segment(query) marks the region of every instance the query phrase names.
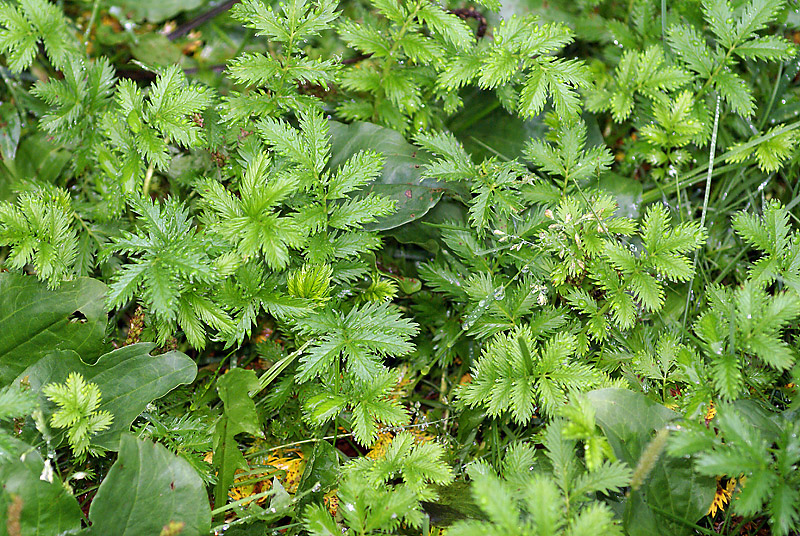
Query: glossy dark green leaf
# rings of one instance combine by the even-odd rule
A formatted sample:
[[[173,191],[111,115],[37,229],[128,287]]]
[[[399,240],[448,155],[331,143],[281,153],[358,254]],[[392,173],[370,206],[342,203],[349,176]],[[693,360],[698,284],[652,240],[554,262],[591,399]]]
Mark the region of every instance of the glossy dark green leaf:
[[[485,158],[498,157],[505,161],[522,157],[524,146],[529,139],[543,137],[547,131],[547,127],[538,117],[524,120],[507,112],[490,92],[476,90],[464,97],[465,105],[463,111],[455,115],[448,123],[448,127],[462,143],[465,149],[472,157],[477,163]]]
[[[184,523],[181,536],[205,535],[210,528],[210,509],[203,481],[188,462],[170,452],[163,446],[147,440],[140,440],[130,434],[123,434],[120,444],[119,457],[109,471],[92,502],[89,513],[93,534],[126,536],[157,535],[170,522]]]
[[[485,519],[485,515],[475,502],[469,482],[459,481],[443,487],[437,487],[438,500],[434,503],[428,502],[422,502],[422,509],[429,515],[431,524],[438,526],[448,526],[458,521],[466,519]]]
[[[353,155],[363,150],[379,152],[385,158],[385,165],[381,176],[373,183],[364,189],[362,193],[374,192],[396,201],[396,212],[366,227],[373,230],[384,230],[391,229],[421,218],[438,202],[448,185],[444,183],[430,179],[421,180],[423,166],[428,160],[428,155],[421,150],[410,144],[396,131],[370,123],[359,122],[348,125],[336,122],[330,122],[330,131],[332,142],[331,158],[329,163],[330,169],[335,169]]]
[[[74,351],[64,351],[51,353],[27,369],[20,375],[20,379],[26,378],[33,390],[39,392],[42,386],[51,382],[63,383],[71,372],[78,372],[89,382],[97,384],[102,397],[99,409],[108,411],[115,417],[111,427],[94,438],[91,443],[113,450],[118,449],[120,435],[129,430],[131,424],[150,402],[163,396],[179,385],[191,383],[195,378],[197,369],[194,361],[181,352],[173,351],[153,356],[149,352],[156,346],[152,343],[141,343],[121,348],[100,357],[94,365],[86,364]],[[41,395],[42,406],[48,414],[56,408]]]
[[[23,138],[18,147],[16,157],[9,167],[16,180],[35,180],[47,183],[55,183],[62,171],[72,159],[72,154],[53,141],[45,133],[37,133]]]
[[[247,369],[235,368],[230,370],[217,381],[217,390],[224,405],[224,412],[232,426],[236,428],[236,433],[246,432],[255,435],[261,435],[258,417],[254,403],[249,393],[258,391],[259,383],[254,371]]]
[[[25,369],[38,361],[47,354],[59,350],[74,350],[86,360],[93,360],[109,348],[103,340],[107,318],[104,300],[107,288],[103,283],[89,278],[83,278],[64,283],[56,290],[50,290],[34,277],[0,272],[0,366],[0,386],[7,385]]]
[[[456,223],[462,223],[467,221],[468,213],[464,205],[444,198],[422,218],[391,230],[387,234],[399,242],[405,244],[415,244],[433,253],[437,253],[441,245],[440,237],[441,229],[431,224]]]

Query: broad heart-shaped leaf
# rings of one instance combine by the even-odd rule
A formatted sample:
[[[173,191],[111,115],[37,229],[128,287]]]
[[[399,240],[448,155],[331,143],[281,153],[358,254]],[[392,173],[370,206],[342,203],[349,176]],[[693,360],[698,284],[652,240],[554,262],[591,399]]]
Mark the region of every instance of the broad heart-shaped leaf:
[[[680,535],[691,533],[685,526],[672,522],[656,512],[661,509],[692,524],[705,515],[713,498],[716,487],[716,479],[699,475],[692,471],[690,459],[672,458],[662,452],[640,490],[631,494],[625,507],[624,520],[626,531],[632,536],[664,533],[666,527],[670,534]],[[596,412],[596,420],[606,436],[616,456],[633,468],[637,466],[640,456],[651,440],[654,432],[663,428],[672,421],[679,418],[678,414],[638,393],[623,389],[601,389],[590,392],[588,396]]]
[[[205,535],[209,532],[211,516],[209,504],[203,481],[189,463],[168,451],[164,446],[147,440],[140,440],[131,434],[123,434],[120,442],[118,458],[101,484],[90,508],[89,518],[92,522],[91,534],[125,536],[158,535],[169,522],[184,523],[181,536]]]
[[[52,482],[42,478],[44,463],[38,453],[27,445],[15,439],[11,439],[11,450],[22,453],[0,462],[0,536],[9,535],[9,506],[13,509],[21,506],[18,516],[20,531],[14,533],[24,535],[33,534],[50,535],[80,529],[82,516],[77,500],[69,493],[57,477],[52,477]]]
[[[79,353],[85,360],[92,361],[108,349],[103,340],[107,320],[104,298],[108,288],[103,283],[89,278],[80,278],[74,281],[64,283],[56,290],[50,290],[34,277],[0,272],[0,360],[0,387],[7,385],[23,371],[46,355],[56,350],[72,350]]]
[[[331,121],[330,126],[330,133],[332,140],[331,158],[328,165],[333,171],[359,151],[368,150],[380,153],[386,161],[381,176],[359,193],[367,194],[373,192],[396,201],[396,212],[364,226],[372,230],[389,230],[422,217],[438,202],[448,185],[432,179],[421,180],[424,164],[428,162],[429,156],[423,151],[410,144],[396,131],[370,123],[358,122],[348,125]]]
[[[99,409],[108,411],[114,416],[111,427],[93,438],[91,443],[112,450],[117,450],[120,434],[129,430],[131,424],[150,402],[163,396],[179,385],[192,383],[198,371],[195,362],[183,353],[175,351],[153,356],[148,353],[156,346],[152,343],[141,343],[121,348],[100,357],[94,365],[86,364],[74,351],[64,351],[51,353],[27,369],[19,376],[19,380],[26,378],[33,390],[40,393],[42,385],[52,382],[63,383],[71,371],[80,373],[86,381],[97,384],[102,396]],[[48,415],[56,408],[40,394],[42,406]]]

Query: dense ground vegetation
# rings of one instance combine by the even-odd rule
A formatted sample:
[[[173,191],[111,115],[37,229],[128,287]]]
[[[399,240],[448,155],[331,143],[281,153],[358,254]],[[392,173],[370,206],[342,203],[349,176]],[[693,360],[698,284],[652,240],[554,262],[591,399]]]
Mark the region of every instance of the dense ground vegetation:
[[[0,0],[0,535],[395,534],[419,535],[796,534],[800,526],[799,357],[800,280],[798,117],[800,110],[800,11],[786,0],[511,0],[442,5],[432,0],[252,0],[217,2],[206,0]]]

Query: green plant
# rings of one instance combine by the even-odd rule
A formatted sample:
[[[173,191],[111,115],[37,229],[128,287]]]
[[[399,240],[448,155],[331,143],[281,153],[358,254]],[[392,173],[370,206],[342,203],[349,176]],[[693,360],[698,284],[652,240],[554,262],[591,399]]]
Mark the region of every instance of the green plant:
[[[50,287],[56,287],[61,281],[72,277],[78,253],[78,239],[72,225],[73,214],[69,196],[64,190],[48,190],[42,189],[37,191],[22,193],[15,204],[7,202],[0,205],[0,243],[10,247],[10,253],[7,258],[8,267],[20,270],[31,263],[39,278],[47,282]]]
[[[488,517],[488,521],[463,521],[454,525],[450,532],[462,536],[484,534],[537,534],[590,534],[600,531],[606,534],[622,534],[608,505],[590,498],[593,493],[613,493],[627,485],[631,476],[630,468],[620,463],[604,463],[590,471],[585,471],[575,455],[575,443],[562,437],[560,421],[556,420],[549,425],[545,433],[544,442],[546,461],[538,460],[534,450],[526,445],[516,445],[504,455],[501,476],[485,463],[476,463],[469,468],[469,475],[473,482],[472,491],[476,503]]]
[[[771,296],[751,281],[747,281],[741,288],[735,290],[713,287],[707,290],[711,308],[696,321],[695,330],[702,341],[702,348],[709,359],[714,386],[722,397],[729,400],[739,398],[745,385],[744,368],[751,370],[748,376],[757,368],[762,374],[770,375],[789,369],[795,363],[795,354],[791,347],[782,340],[781,333],[785,326],[800,315],[800,299],[792,291]]]
[[[480,405],[485,407],[490,415],[496,416],[509,410],[515,421],[521,423],[528,422],[539,410],[548,415],[553,415],[564,402],[568,391],[584,391],[603,384],[603,377],[590,366],[575,361],[574,356],[577,349],[577,339],[573,336],[557,335],[546,341],[537,352],[536,338],[529,327],[522,327],[512,332],[496,336],[489,344],[472,372],[473,381],[464,388],[462,395],[465,402],[472,407]]]
[[[71,373],[63,384],[51,383],[44,386],[42,390],[47,399],[56,404],[59,409],[51,416],[50,425],[56,428],[67,428],[66,435],[73,455],[84,459],[86,455],[99,456],[103,454],[103,450],[91,445],[92,436],[110,427],[113,421],[113,417],[108,411],[98,410],[101,400],[101,394],[96,384],[86,382],[81,374]]]
[[[800,459],[800,444],[798,440],[798,424],[790,414],[780,415],[772,421],[766,420],[757,409],[747,405],[734,405],[722,403],[718,406],[713,428],[687,423],[672,439],[669,445],[670,453],[676,456],[692,456],[695,470],[708,475],[726,475],[737,480],[736,494],[732,504],[734,512],[750,518],[765,510],[769,513],[771,529],[775,534],[784,535],[797,528],[800,517],[800,502],[797,492],[797,473],[794,468]]]
[[[339,512],[345,525],[356,535],[393,533],[404,523],[416,528],[421,527],[425,515],[421,507],[421,501],[435,501],[438,497],[433,485],[443,486],[452,482],[453,478],[452,472],[443,459],[445,452],[441,445],[430,443],[415,444],[413,436],[407,432],[396,435],[381,457],[376,459],[359,458],[343,468],[343,478],[338,489]],[[329,536],[340,532],[327,511],[321,506],[310,506],[304,514],[305,522],[311,534]]]
[[[337,29],[347,45],[361,51],[366,57],[362,59],[363,68],[347,70],[342,77],[342,86],[356,94],[357,98],[339,105],[339,113],[348,120],[370,120],[405,131],[411,127],[425,127],[441,120],[428,107],[429,101],[441,101],[445,113],[455,111],[461,100],[453,89],[436,84],[437,72],[455,56],[468,48],[474,41],[467,26],[453,14],[444,12],[438,4],[427,0],[402,1],[384,0],[372,3],[385,20],[360,23],[344,20]]]
[[[0,0],[0,387],[0,510],[8,533],[206,534],[214,532],[352,534],[452,534],[737,533],[750,522],[783,534],[797,529],[796,443],[798,306],[797,135],[800,100],[795,44],[800,19],[786,1],[675,0],[671,2],[481,2],[470,8],[427,0],[181,2]],[[715,492],[724,479],[736,479],[740,498],[727,507]]]

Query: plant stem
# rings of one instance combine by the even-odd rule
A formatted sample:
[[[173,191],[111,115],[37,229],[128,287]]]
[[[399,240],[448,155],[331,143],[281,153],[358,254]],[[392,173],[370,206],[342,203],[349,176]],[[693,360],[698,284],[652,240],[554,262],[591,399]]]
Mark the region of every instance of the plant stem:
[[[772,132],[767,133],[753,139],[746,143],[735,147],[720,155],[720,160],[725,160],[744,152],[748,151],[762,143],[795,129],[800,128],[800,121],[797,121]],[[696,184],[702,182],[704,173],[708,172],[708,166],[705,165],[687,174],[679,186],[682,189]],[[645,205],[657,201],[662,194],[659,190],[650,190],[642,195],[642,204]],[[717,168],[717,173],[740,168],[740,164],[731,164]]]
[[[711,180],[714,166],[717,136],[719,123],[720,107],[721,97],[718,95],[716,99],[716,106],[714,123],[713,127],[711,144],[709,152],[709,160],[702,211],[700,225],[701,229],[704,228],[707,212],[711,186]],[[683,321],[684,333],[685,331],[689,306],[692,293],[692,288],[697,266],[699,254],[699,248],[694,253],[693,270],[687,291],[686,302],[684,310]]]
[[[675,522],[699,532],[700,533],[709,536],[717,536],[719,534],[710,530],[690,522],[667,511],[650,504],[649,507],[655,512]]]
[[[84,46],[88,47],[90,34],[95,22],[98,12],[99,8],[100,0],[94,0],[93,7],[91,14],[90,19],[85,30],[83,37],[84,42]]]
[[[400,43],[403,37],[415,19],[417,14],[422,7],[422,2],[418,2],[415,7],[412,13],[409,14],[403,25],[395,37],[394,41],[387,55],[381,74],[381,85],[382,85],[391,68],[396,62],[394,55],[397,51]],[[377,122],[378,118],[377,116],[379,107],[383,100],[383,93],[379,93],[376,97],[375,103],[373,107],[373,122]]]

